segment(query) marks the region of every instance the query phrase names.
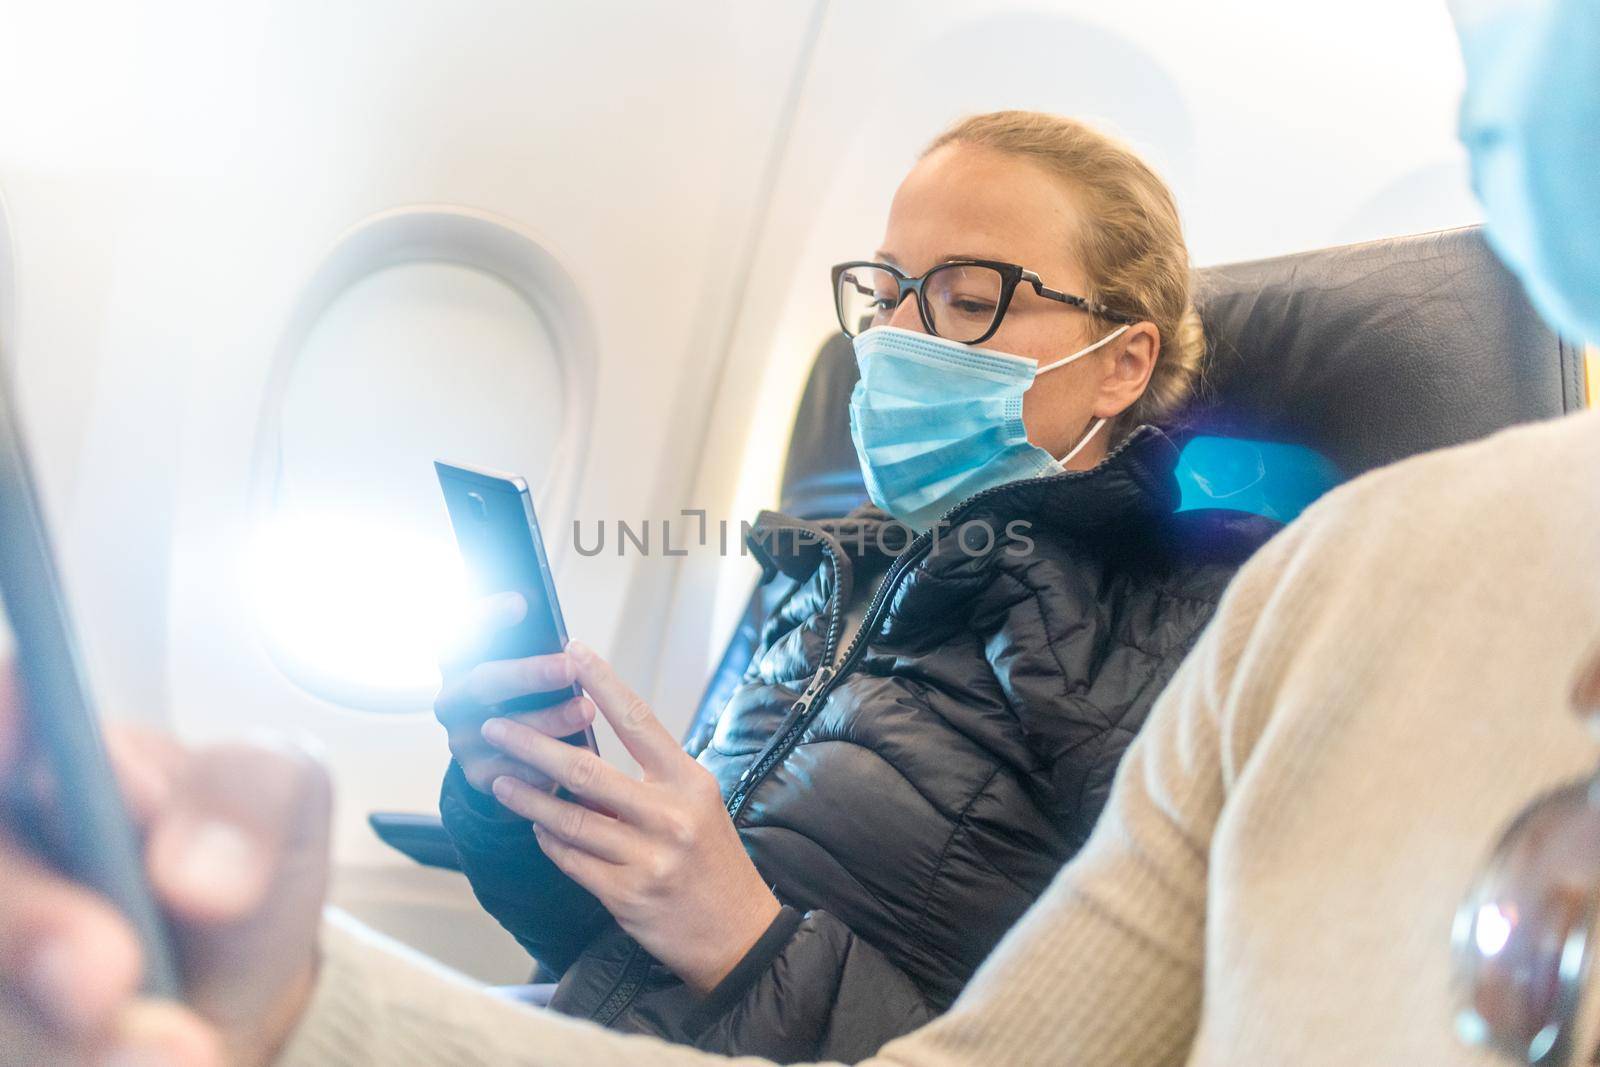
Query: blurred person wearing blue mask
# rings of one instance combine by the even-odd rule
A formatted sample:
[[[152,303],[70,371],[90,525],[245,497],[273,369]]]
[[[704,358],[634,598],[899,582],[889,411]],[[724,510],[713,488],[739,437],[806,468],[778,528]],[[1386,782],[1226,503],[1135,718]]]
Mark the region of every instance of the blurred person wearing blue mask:
[[[1600,340],[1600,196],[1596,196],[1596,168],[1600,163],[1600,21],[1592,0],[1455,0],[1454,6],[1468,78],[1460,115],[1460,135],[1470,154],[1474,188],[1486,210],[1486,226],[1492,246],[1522,279],[1535,305],[1556,328],[1572,340]]]
[[[1485,207],[1489,242],[1522,280],[1534,304],[1563,336],[1576,341],[1600,341],[1600,6],[1589,0],[1453,0],[1468,79],[1460,114],[1460,135],[1470,154],[1474,189]],[[1462,1040],[1497,1050],[1514,1062],[1543,1063],[1591,1062],[1596,1050],[1591,974],[1600,914],[1600,775],[1577,776],[1543,792],[1515,815],[1462,900],[1452,933],[1460,1001],[1455,1024]],[[1600,656],[1597,649],[1572,685],[1571,712],[1600,737]],[[1598,562],[1592,548],[1573,565],[1590,570]],[[1573,459],[1592,475],[1595,456]],[[1593,619],[1577,632],[1591,634]]]
[[[1522,1061],[1558,1065],[1593,1062],[1600,997],[1584,987],[1600,890],[1600,822],[1593,817],[1595,740],[1582,721],[1600,710],[1600,664],[1591,653],[1600,630],[1600,413],[1581,412],[1398,464],[1354,481],[1327,496],[1247,563],[1126,757],[1095,835],[998,947],[947,1013],[885,1047],[870,1063],[954,1067],[1064,1063],[1213,1067],[1262,1064],[1463,1067]],[[717,1057],[510,1004],[398,951],[344,920],[324,924],[309,1003],[290,993],[260,1001],[294,1007],[250,1028],[223,1011],[140,1020],[141,1051],[170,1031],[164,1063],[209,1064],[197,1032],[221,1043],[243,1028],[240,1062],[306,1065],[538,1064],[565,1067],[715,1064]],[[1600,174],[1566,155],[1573,140],[1532,136],[1533,110],[1497,97],[1526,85],[1504,71],[1576,70],[1541,95],[1557,130],[1597,107],[1593,79],[1553,53],[1600,33],[1600,6],[1563,2],[1522,8],[1531,23],[1462,21],[1472,115],[1500,114],[1496,136],[1469,142],[1495,240],[1563,331],[1587,334],[1594,324],[1588,274],[1580,267],[1546,265],[1562,226],[1593,248]],[[127,1018],[127,983],[75,1014],[28,1010],[42,977],[61,990],[94,976],[83,961],[30,970],[27,933],[43,924],[91,940],[85,903],[69,888],[34,873],[10,877],[0,923],[0,1018],[41,1042]],[[625,737],[649,729],[603,666],[589,661],[582,682]],[[310,941],[287,936],[272,950],[310,957]],[[1580,179],[1553,192],[1541,176],[1548,166]],[[0,841],[0,875],[28,868]],[[238,959],[234,985],[248,980],[260,961]],[[1509,36],[1480,50],[1479,32]],[[0,739],[9,717],[0,693]]]

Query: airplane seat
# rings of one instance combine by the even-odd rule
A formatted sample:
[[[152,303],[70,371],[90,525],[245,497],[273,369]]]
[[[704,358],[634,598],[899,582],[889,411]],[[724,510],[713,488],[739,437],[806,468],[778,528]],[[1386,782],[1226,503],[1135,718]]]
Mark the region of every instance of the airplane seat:
[[[1467,227],[1199,270],[1197,295],[1211,354],[1196,395],[1174,428],[1305,446],[1321,453],[1348,478],[1414,454],[1473,440],[1513,424],[1560,415],[1585,406],[1583,348],[1555,336],[1531,308],[1519,284],[1490,251],[1478,227]],[[839,333],[821,346],[797,412],[779,493],[779,509],[807,520],[842,515],[867,499],[848,427],[848,400],[858,374],[850,341]],[[717,717],[753,657],[762,623],[790,580],[778,575],[755,589],[684,735],[686,748],[697,753],[713,734]],[[453,852],[435,816],[374,815],[374,828],[395,847],[429,866],[455,867]]]

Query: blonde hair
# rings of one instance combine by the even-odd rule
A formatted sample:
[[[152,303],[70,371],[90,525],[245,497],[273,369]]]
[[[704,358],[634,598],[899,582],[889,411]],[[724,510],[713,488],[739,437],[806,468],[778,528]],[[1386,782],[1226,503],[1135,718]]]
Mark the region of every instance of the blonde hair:
[[[1089,292],[1081,294],[1118,312],[1155,324],[1161,336],[1161,349],[1144,394],[1115,420],[1118,433],[1143,423],[1169,423],[1193,392],[1207,351],[1202,323],[1193,303],[1191,266],[1175,201],[1162,179],[1125,144],[1077,120],[1040,112],[1009,110],[978,115],[958,121],[927,146],[924,156],[952,143],[979,146],[1029,159],[1065,181],[1084,199],[1085,231],[1077,236],[1076,250],[1088,276]],[[1109,332],[1116,325],[1104,320],[1100,324]]]

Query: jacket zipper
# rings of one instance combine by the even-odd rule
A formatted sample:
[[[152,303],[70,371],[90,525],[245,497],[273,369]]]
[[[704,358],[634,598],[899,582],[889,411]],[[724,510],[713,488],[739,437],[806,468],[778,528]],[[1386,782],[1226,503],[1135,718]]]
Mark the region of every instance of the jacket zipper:
[[[790,752],[833,688],[853,669],[876,630],[894,588],[933,544],[933,531],[952,524],[959,514],[1011,487],[1012,482],[981,491],[946,511],[932,528],[918,535],[897,558],[877,588],[859,628],[835,666],[831,653],[844,607],[835,602],[822,664],[786,716],[786,725],[742,774],[725,807],[735,823],[746,806],[751,793]],[[1039,480],[1048,483],[1072,481],[1096,473],[1091,471],[1068,471]],[[1102,463],[1119,455],[1138,435],[1137,431],[1108,453]],[[824,546],[837,568],[831,547]]]
[[[875,628],[889,590],[909,568],[913,552],[918,546],[915,540],[896,560],[877,588],[861,625],[835,667],[833,655],[843,604],[834,604],[834,617],[824,649],[823,663],[812,677],[801,695],[789,709],[786,722],[762,753],[741,775],[725,806],[735,822],[744,809],[752,791],[791,750],[832,688],[834,682],[852,667],[869,631]]]
[[[783,726],[756,761],[743,772],[725,807],[736,824],[752,792],[791,750],[835,685],[853,668],[876,629],[894,587],[932,545],[932,531],[951,523],[959,513],[1008,488],[1011,483],[981,491],[948,510],[931,529],[917,536],[897,558],[875,591],[861,625],[835,667],[832,655],[843,616],[842,598],[835,596],[824,646],[823,663],[790,709]],[[650,959],[635,942],[617,985],[590,1018],[602,1025],[608,1025],[630,1005],[648,973]],[[1051,483],[1069,481],[1093,474],[1094,470],[1065,472],[1039,480]],[[1110,460],[1126,449],[1139,431],[1135,431],[1104,458]],[[822,545],[837,573],[838,561],[830,545]]]

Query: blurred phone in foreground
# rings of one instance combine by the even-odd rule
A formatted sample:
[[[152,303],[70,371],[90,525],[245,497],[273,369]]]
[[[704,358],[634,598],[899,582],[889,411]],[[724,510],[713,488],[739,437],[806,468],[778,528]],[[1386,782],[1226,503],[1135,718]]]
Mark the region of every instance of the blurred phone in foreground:
[[[513,591],[524,595],[528,609],[521,622],[490,637],[483,648],[474,650],[481,661],[506,660],[559,652],[566,646],[567,636],[528,486],[522,477],[436,461],[435,466],[473,595],[479,597]],[[501,705],[503,712],[512,713],[547,708],[579,694],[577,686],[528,696]],[[562,740],[598,750],[591,727]]]
[[[0,593],[15,643],[15,661],[24,699],[23,717],[17,733],[23,762],[6,780],[4,816],[36,851],[64,873],[104,896],[127,917],[140,939],[144,964],[144,991],[150,995],[177,999],[181,984],[165,922],[147,882],[138,839],[112,775],[25,450],[4,366],[0,363]]]

